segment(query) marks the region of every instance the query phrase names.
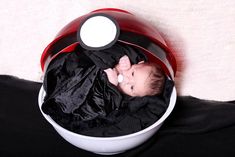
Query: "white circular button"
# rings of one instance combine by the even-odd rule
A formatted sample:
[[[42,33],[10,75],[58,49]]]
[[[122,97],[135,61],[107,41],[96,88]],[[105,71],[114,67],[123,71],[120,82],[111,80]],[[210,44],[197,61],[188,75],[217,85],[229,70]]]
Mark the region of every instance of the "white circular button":
[[[90,47],[97,48],[105,46],[109,44],[113,41],[115,40],[117,33],[117,28],[115,24],[112,20],[107,17],[103,16],[99,15],[101,16],[95,16],[88,19],[87,19],[81,27],[80,32],[80,37],[81,39],[84,44]]]

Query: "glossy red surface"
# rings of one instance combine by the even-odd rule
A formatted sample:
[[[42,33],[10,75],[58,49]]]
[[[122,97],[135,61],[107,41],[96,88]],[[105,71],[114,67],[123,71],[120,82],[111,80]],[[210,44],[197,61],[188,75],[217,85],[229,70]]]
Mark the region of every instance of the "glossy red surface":
[[[48,61],[48,58],[52,59],[56,57],[53,55],[55,55],[61,51],[66,50],[66,47],[69,48],[71,44],[77,43],[75,38],[74,40],[74,36],[76,36],[76,33],[82,21],[93,14],[99,13],[103,13],[107,14],[111,16],[117,21],[119,25],[121,30],[134,33],[145,36],[149,39],[154,43],[163,49],[166,54],[167,58],[167,59],[171,65],[174,75],[175,75],[177,67],[175,58],[173,54],[166,44],[163,38],[157,30],[157,29],[152,26],[147,22],[143,19],[138,18],[130,13],[124,10],[113,8],[105,8],[103,9],[99,9],[77,18],[68,24],[57,34],[55,38],[45,49],[41,57],[41,66],[42,70],[44,70],[45,62]],[[157,62],[161,64],[167,73],[169,73],[169,68],[168,68],[163,64],[165,63],[161,63],[155,53],[156,52],[150,52],[148,51],[146,55],[147,55],[149,59],[155,62]],[[133,44],[130,43],[126,43],[131,45]],[[139,45],[134,45],[135,46],[139,47],[137,46]]]

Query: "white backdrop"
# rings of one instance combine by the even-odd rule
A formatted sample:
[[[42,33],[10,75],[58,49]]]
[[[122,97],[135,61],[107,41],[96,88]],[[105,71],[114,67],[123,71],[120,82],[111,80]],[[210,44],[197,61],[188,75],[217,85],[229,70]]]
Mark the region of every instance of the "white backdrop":
[[[43,50],[54,38],[60,29],[72,20],[95,9],[110,7],[115,7],[126,10],[142,18],[144,18],[157,27],[164,36],[176,53],[178,58],[179,70],[176,77],[177,90],[180,95],[191,95],[201,98],[217,100],[235,100],[235,4],[235,0],[229,0],[225,1],[221,0],[182,0],[178,1],[172,0],[140,0],[136,1],[126,0],[57,0],[44,0],[1,0],[0,7],[0,74],[7,74],[16,76],[24,79],[36,81],[41,81],[40,57]]]

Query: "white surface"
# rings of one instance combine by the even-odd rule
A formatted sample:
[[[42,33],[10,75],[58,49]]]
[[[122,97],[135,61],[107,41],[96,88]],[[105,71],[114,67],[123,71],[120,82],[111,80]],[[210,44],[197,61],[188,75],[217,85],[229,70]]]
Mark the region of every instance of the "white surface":
[[[103,16],[94,16],[85,21],[83,25],[81,27],[80,33],[80,37],[82,41],[85,45],[89,47],[96,48],[103,47],[111,43],[115,38],[117,34],[117,30],[116,26],[114,22],[108,18]]]
[[[160,119],[150,126],[138,132],[132,134],[124,135],[126,136],[110,137],[103,138],[101,137],[96,137],[86,136],[74,133],[68,130],[63,128],[53,121],[51,117],[43,113],[41,109],[41,104],[42,106],[44,95],[45,97],[45,92],[41,86],[40,92],[38,98],[38,102],[40,110],[45,119],[49,122],[62,137],[70,143],[79,148],[99,154],[103,154],[108,155],[120,153],[135,147],[141,144],[150,138],[161,126],[167,117],[169,116],[173,109],[175,105],[176,101],[176,90],[174,87],[171,96],[169,105],[166,111],[162,116]]]
[[[36,0],[33,1],[29,0],[1,0],[0,7],[0,74],[8,74],[31,80],[40,81],[41,73],[39,60],[43,49],[50,43],[61,28],[74,19],[95,9],[106,7],[115,7],[127,10],[140,17],[145,19],[157,27],[161,32],[175,52],[178,58],[179,68],[176,79],[178,93],[185,95],[190,95],[202,98],[220,100],[235,100],[235,36],[235,0],[196,0],[182,0],[178,1],[172,0],[140,0],[136,1],[126,0],[111,0],[96,1],[88,0],[84,1],[80,0],[61,0],[57,1],[51,0],[46,1]]]

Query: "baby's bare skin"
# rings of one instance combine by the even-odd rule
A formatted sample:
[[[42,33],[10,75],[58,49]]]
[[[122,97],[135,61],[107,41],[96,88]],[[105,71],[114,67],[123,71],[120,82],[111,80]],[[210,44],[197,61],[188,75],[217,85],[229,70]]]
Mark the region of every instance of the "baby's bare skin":
[[[114,85],[118,86],[118,75],[123,73],[125,71],[131,68],[131,64],[129,59],[128,56],[124,55],[126,56],[121,57],[118,64],[113,69],[111,68],[104,70],[106,73],[110,82]]]
[[[124,55],[126,56],[121,57],[118,64],[112,69],[111,68],[104,70],[106,73],[108,77],[109,82],[116,86],[124,93],[131,96],[143,96],[147,95],[148,88],[146,88],[146,84],[148,84],[148,80],[151,72],[152,72],[152,67],[148,66],[142,61],[137,64],[131,65],[131,63],[128,57],[129,56]],[[120,84],[118,81],[118,75],[120,75],[120,73],[123,77],[123,80]]]

